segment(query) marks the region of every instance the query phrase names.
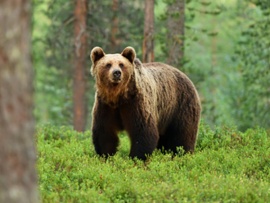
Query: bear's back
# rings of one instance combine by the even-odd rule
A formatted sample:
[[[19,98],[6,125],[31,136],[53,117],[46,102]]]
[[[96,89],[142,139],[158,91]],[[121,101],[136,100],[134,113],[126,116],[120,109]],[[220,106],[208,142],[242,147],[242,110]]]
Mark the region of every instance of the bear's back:
[[[153,77],[157,84],[157,86],[161,86],[162,90],[177,91],[181,92],[185,90],[193,92],[196,91],[194,86],[190,79],[187,77],[188,76],[176,68],[166,64],[158,62],[153,62],[151,63],[144,63],[143,66],[144,70],[147,74],[148,75],[153,76]]]
[[[150,63],[146,63],[142,64],[142,75],[141,75],[144,80],[143,84],[149,84],[145,88],[147,91],[147,95],[152,95],[148,98],[153,101],[149,101],[152,108],[156,108],[151,110],[151,112],[156,112],[156,117],[158,121],[159,131],[162,132],[167,123],[170,123],[172,118],[174,118],[175,114],[182,115],[186,113],[182,112],[185,110],[187,106],[193,105],[200,110],[199,98],[196,90],[193,84],[189,78],[185,74],[179,70],[169,65],[163,63],[157,62]],[[155,84],[150,84],[154,81]]]

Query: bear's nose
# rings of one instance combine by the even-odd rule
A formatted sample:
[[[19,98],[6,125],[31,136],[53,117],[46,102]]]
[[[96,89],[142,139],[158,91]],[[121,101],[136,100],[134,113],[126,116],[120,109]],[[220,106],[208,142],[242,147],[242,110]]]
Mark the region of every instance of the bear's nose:
[[[121,71],[119,70],[114,70],[113,73],[113,75],[115,79],[119,79],[121,75]]]

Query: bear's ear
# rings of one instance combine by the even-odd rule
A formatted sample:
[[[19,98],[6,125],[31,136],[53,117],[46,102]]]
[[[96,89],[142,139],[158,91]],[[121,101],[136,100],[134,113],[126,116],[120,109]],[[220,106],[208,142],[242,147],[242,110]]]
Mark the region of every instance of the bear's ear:
[[[122,52],[121,55],[128,59],[131,63],[133,63],[135,58],[136,58],[136,53],[134,49],[135,48],[128,46],[130,47],[126,47]]]
[[[105,56],[105,54],[102,48],[98,47],[94,47],[91,52],[90,57],[92,61],[93,65],[94,64],[104,56]]]

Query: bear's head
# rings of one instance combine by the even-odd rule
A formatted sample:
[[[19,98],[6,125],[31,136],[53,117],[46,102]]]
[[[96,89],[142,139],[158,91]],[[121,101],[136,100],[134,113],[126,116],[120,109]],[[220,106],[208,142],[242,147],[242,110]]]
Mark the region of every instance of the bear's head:
[[[133,63],[136,56],[135,50],[131,47],[126,47],[121,54],[105,54],[101,47],[96,47],[92,49],[91,54],[90,56],[92,61],[91,73],[96,79],[98,84],[99,83],[103,83],[99,85],[104,85],[108,87],[113,87],[123,83],[127,83],[134,70],[134,65]]]
[[[136,53],[133,47],[127,47],[123,50],[121,54],[105,54],[101,47],[94,47],[91,52],[90,57],[92,61],[91,73],[95,78],[98,92],[102,92],[103,96],[107,98],[107,100],[113,100],[122,93],[127,91],[129,82],[134,72],[134,61],[136,57]]]

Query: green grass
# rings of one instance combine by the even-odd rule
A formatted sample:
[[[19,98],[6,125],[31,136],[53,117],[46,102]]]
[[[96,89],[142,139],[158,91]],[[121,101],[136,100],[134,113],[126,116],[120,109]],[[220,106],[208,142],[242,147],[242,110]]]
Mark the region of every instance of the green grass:
[[[96,156],[91,140],[90,132],[78,133],[66,127],[43,126],[38,129],[37,138],[39,184],[42,202],[270,202],[270,137],[265,130],[259,128],[248,130],[244,134],[232,128],[219,128],[212,130],[201,124],[196,151],[193,155],[180,155],[172,159],[170,154],[162,154],[156,150],[146,163],[138,160],[134,161],[128,158],[129,148],[129,141],[126,135],[121,135],[121,143],[118,153],[107,160]]]

